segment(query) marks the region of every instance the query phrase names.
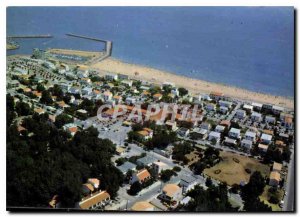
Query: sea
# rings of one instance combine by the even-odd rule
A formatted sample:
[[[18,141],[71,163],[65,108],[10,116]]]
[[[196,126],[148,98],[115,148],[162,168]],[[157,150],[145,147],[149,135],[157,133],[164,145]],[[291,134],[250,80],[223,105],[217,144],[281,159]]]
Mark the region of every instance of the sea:
[[[98,51],[104,48],[103,44],[83,39],[68,37],[65,33],[71,33],[104,39],[113,41],[113,49],[112,56],[126,62],[143,65],[171,72],[176,74],[242,88],[258,92],[294,98],[294,7],[289,7],[7,7],[7,35],[27,35],[50,34],[55,37],[44,39],[15,39],[20,45],[19,49],[7,52],[7,55],[18,54],[31,54],[33,49],[62,48]]]

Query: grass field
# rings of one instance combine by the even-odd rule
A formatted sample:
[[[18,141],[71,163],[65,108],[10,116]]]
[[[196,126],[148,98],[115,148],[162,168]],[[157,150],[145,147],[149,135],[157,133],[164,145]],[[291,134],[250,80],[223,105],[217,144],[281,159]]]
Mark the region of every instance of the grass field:
[[[73,55],[85,57],[95,57],[100,56],[101,53],[99,52],[83,51],[79,50],[63,49],[49,49],[48,52],[51,53],[56,54]]]
[[[270,193],[268,191],[270,188],[270,186],[266,186],[262,195],[259,197],[261,201],[262,201],[266,204],[270,206],[272,209],[272,211],[280,211],[282,210],[279,206],[278,204],[273,204],[268,201],[270,197]],[[278,190],[278,195],[279,201],[282,200],[284,192],[282,189],[278,189],[277,192]]]
[[[269,176],[270,171],[270,167],[267,165],[261,163],[255,159],[228,152],[220,152],[220,156],[224,159],[214,166],[210,168],[205,169],[204,172],[207,175],[222,182],[226,182],[229,185],[238,184],[242,181],[248,182],[250,177],[250,173],[249,175],[245,170],[246,169],[250,169],[252,173],[253,172],[256,171],[260,171],[263,176],[263,177],[268,176]],[[217,170],[221,170],[221,172],[217,174],[214,172]]]

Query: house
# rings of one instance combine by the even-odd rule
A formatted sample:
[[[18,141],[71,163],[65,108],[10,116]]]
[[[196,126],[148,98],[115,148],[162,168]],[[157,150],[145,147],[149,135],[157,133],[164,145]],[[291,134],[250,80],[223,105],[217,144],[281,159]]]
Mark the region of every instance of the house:
[[[272,171],[270,174],[269,181],[269,185],[275,187],[277,187],[278,186],[281,179],[280,173],[276,171]]]
[[[272,140],[272,136],[264,133],[261,135],[261,142],[265,144],[270,144]]]
[[[138,159],[136,163],[138,164],[136,165],[143,166],[150,166],[154,163],[153,162],[157,161],[152,157],[147,155],[148,156],[146,156],[142,158]]]
[[[240,138],[240,131],[242,130],[235,128],[231,128],[228,134],[230,136],[228,137],[236,138],[236,139]]]
[[[153,99],[156,101],[163,99],[162,98],[162,94],[158,93],[157,93],[153,95]]]
[[[244,119],[246,116],[246,111],[241,109],[238,109],[236,112],[235,116],[240,119]]]
[[[62,109],[70,107],[68,104],[66,104],[63,100],[61,101],[56,102],[56,103],[58,106],[58,107]]]
[[[227,137],[225,137],[224,144],[228,145],[229,146],[235,146],[237,143],[238,142],[234,139]]]
[[[262,114],[261,114],[257,112],[252,112],[251,116],[251,120],[257,122],[261,122],[262,120]]]
[[[182,189],[182,193],[188,192],[189,191],[194,188],[194,186],[198,184],[197,182],[197,178],[196,178],[193,176],[188,176],[184,175],[180,180],[179,185]]]
[[[130,170],[134,171],[137,165],[132,163],[128,161],[125,162],[125,163],[117,167],[123,174],[125,174]]]
[[[129,78],[129,76],[124,74],[120,74],[119,72],[118,77],[118,78],[124,80],[128,80]]]
[[[131,208],[131,211],[155,211],[155,207],[153,205],[146,201],[138,201],[140,202],[136,202]]]
[[[211,98],[215,100],[219,100],[224,98],[224,94],[221,92],[211,92],[210,95]]]
[[[104,191],[98,191],[82,199],[78,204],[79,208],[84,209],[103,209],[106,205],[110,203],[110,196],[108,192]]]
[[[225,129],[225,126],[219,125],[217,125],[215,129],[216,132],[223,133]]]
[[[289,116],[286,116],[284,119],[283,123],[286,128],[288,129],[292,129],[293,127],[293,118]]]
[[[281,140],[276,140],[275,143],[276,146],[281,148],[286,147],[286,144]]]
[[[256,133],[249,130],[245,133],[245,139],[253,142],[256,140]]]
[[[243,105],[243,109],[249,112],[252,112],[253,110],[253,105],[245,104]]]
[[[91,79],[89,78],[81,78],[79,82],[80,82],[81,85],[89,85],[91,83]]]
[[[182,195],[182,190],[178,185],[174,184],[166,184],[164,187],[160,196],[160,198],[168,203],[178,202],[180,198]]]
[[[181,128],[177,131],[177,134],[182,137],[185,137],[189,135],[190,131],[189,129],[183,127]]]
[[[154,170],[154,172],[156,175],[157,177],[161,172],[163,170],[169,169],[169,166],[166,164],[162,162],[158,161],[157,161],[153,163],[152,166]]]
[[[93,88],[89,87],[86,87],[82,89],[82,94],[85,95],[89,95],[93,92]]]
[[[232,123],[228,120],[222,120],[220,123],[220,125],[227,127],[229,130],[229,128],[231,124]]]
[[[227,114],[228,110],[228,107],[221,106],[219,109],[219,111],[223,114]]]
[[[276,115],[282,113],[280,112],[284,112],[284,108],[279,106],[273,105],[272,108],[273,113],[276,114]]]
[[[34,112],[40,115],[45,113],[45,110],[41,108],[36,108],[35,107]]]
[[[63,127],[64,130],[68,132],[73,136],[75,135],[78,130],[77,126],[75,124],[71,123],[67,124],[66,123]]]
[[[172,94],[175,96],[179,96],[179,90],[177,88],[173,88],[171,91],[171,95]]]
[[[106,80],[111,80],[109,81],[118,80],[118,75],[114,74],[106,74],[105,77]]]
[[[211,103],[209,103],[206,105],[206,109],[209,111],[215,111],[216,109],[216,105]]]
[[[70,87],[68,92],[72,94],[81,94],[81,89],[82,88],[78,87],[74,86],[76,87]]]
[[[263,106],[263,104],[254,102],[250,105],[252,105],[254,110],[258,111],[262,111],[261,110]]]
[[[206,130],[210,130],[211,128],[211,124],[207,122],[203,122],[201,125],[201,128]]]
[[[206,139],[208,135],[208,130],[200,128],[194,128],[192,132],[191,131],[190,136],[193,139],[197,139],[195,140],[202,139]]]
[[[203,95],[203,99],[207,101],[212,101],[212,100],[209,95]]]
[[[109,91],[105,91],[103,94],[103,97],[104,101],[107,101],[112,99],[113,94]]]
[[[92,191],[93,193],[95,189],[94,189],[93,185],[89,183],[86,183],[82,185],[82,191],[84,195],[87,195],[92,193]]]
[[[122,101],[122,97],[118,95],[114,95],[116,96],[113,96],[113,100],[114,100],[116,104],[120,104]]]
[[[137,181],[141,183],[143,183],[151,178],[151,176],[147,169],[143,169],[133,174],[130,181],[130,184],[132,184]]]
[[[253,143],[252,140],[243,139],[241,142],[241,147],[247,149],[249,152],[250,148],[251,150],[252,148]]]
[[[86,181],[94,187],[94,189],[98,189],[100,186],[100,180],[96,178],[90,178]]]
[[[125,153],[126,149],[120,146],[117,146],[116,149],[116,154],[119,155],[123,155]]]
[[[266,153],[268,149],[268,145],[263,144],[259,144],[258,147],[259,151],[263,153]]]
[[[142,130],[138,131],[137,132],[137,133],[142,139],[147,140],[153,137],[153,130],[149,128],[143,128]]]
[[[127,105],[131,105],[136,103],[136,98],[132,97],[127,97],[125,100],[125,101]]]
[[[280,173],[282,169],[282,164],[275,162],[274,161],[272,168],[273,171],[278,172]]]
[[[266,116],[265,119],[265,123],[271,124],[275,124],[276,120],[276,118],[271,116]]]
[[[232,102],[220,100],[219,103],[219,105],[224,107],[231,108],[232,106]]]
[[[176,131],[177,129],[177,125],[176,121],[173,122],[168,120],[168,122],[167,120],[165,124],[167,128],[173,131]]]
[[[217,144],[220,140],[221,136],[221,134],[217,132],[211,131],[209,134],[209,141],[212,141],[213,139],[217,141],[216,142]]]
[[[272,130],[265,129],[261,132],[272,136],[274,135],[274,131]]]
[[[125,86],[130,87],[132,87],[133,81],[131,80],[122,80],[121,83],[122,84]]]

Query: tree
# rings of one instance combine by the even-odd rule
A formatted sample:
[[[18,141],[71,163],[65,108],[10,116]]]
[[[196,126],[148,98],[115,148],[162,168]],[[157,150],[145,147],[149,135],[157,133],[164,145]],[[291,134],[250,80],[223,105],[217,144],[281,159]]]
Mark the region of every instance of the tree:
[[[206,180],[205,184],[208,188],[209,187],[213,185],[212,181],[210,177],[209,176]]]
[[[174,171],[168,169],[166,170],[161,171],[161,180],[164,182],[168,182],[172,176],[176,174]]]
[[[53,102],[50,92],[48,90],[44,90],[42,93],[42,95],[40,101],[40,102],[45,104],[47,105],[51,105]]]
[[[64,113],[63,113],[59,115],[58,115],[55,120],[55,124],[57,128],[60,128],[66,124],[71,123],[74,121],[73,117],[70,116]]]
[[[139,181],[137,181],[133,183],[130,188],[128,193],[131,195],[135,195],[142,190],[142,186]]]
[[[179,89],[178,87],[179,94],[180,96],[184,96],[188,94],[188,90],[182,87],[180,87]]]
[[[41,92],[45,90],[45,88],[42,84],[38,84],[36,90],[37,88],[37,91]]]
[[[31,115],[33,112],[30,106],[28,106],[30,105],[26,103],[21,101],[20,103],[19,101],[16,105],[16,109],[15,107],[17,113],[18,113],[19,116],[24,116]]]

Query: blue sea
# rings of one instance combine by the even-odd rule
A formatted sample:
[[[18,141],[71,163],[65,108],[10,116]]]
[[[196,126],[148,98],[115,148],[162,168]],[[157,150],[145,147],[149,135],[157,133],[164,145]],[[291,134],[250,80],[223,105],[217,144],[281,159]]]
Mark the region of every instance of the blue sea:
[[[71,38],[64,33],[72,33],[105,39],[113,41],[113,57],[118,58],[126,62],[149,66],[181,75],[213,82],[221,83],[259,92],[290,97],[294,98],[294,8],[290,7],[48,7],[9,7],[7,11],[7,35],[52,34],[55,38],[45,39],[17,39],[21,49],[7,52],[7,54],[30,54],[33,48],[67,48],[97,51],[103,49],[103,45],[83,39]]]

